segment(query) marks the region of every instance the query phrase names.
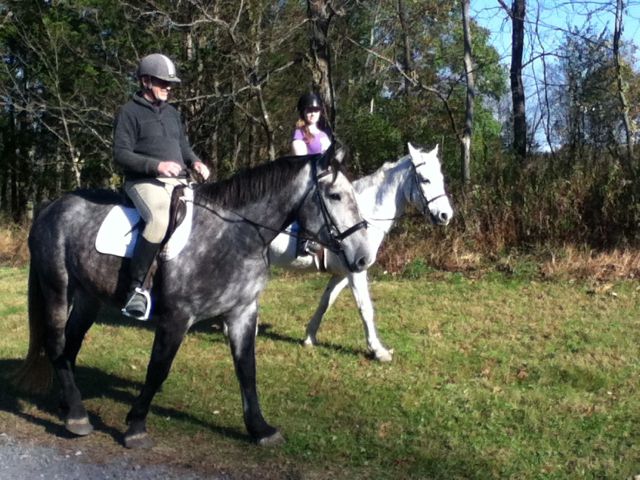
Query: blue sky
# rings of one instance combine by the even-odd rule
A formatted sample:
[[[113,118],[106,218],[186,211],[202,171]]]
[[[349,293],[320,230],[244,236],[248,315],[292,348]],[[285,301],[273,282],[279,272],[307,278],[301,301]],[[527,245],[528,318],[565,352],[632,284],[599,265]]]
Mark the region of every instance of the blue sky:
[[[592,26],[594,33],[599,34],[606,29],[612,35],[615,24],[615,10],[616,0],[527,0],[527,15],[525,29],[525,43],[523,79],[527,98],[527,110],[530,124],[536,123],[540,116],[536,94],[535,83],[541,81],[541,62],[537,59],[542,51],[549,53],[556,52],[564,40],[565,33],[576,27],[581,29],[588,24]],[[491,32],[491,42],[498,52],[502,63],[508,68],[511,61],[511,22],[507,14],[497,0],[471,0],[471,16],[480,24]],[[623,41],[640,46],[640,0],[624,0],[627,6],[623,19]],[[542,150],[548,150],[549,146],[540,129],[536,133],[536,138]],[[640,71],[640,51],[636,51],[634,60],[635,70]],[[554,56],[547,57],[547,65],[554,63]],[[504,0],[505,4],[511,7],[511,0]],[[537,35],[531,36],[537,25],[538,31]]]
[[[554,50],[562,41],[563,32],[573,27],[581,27],[588,23],[592,25],[597,33],[606,28],[613,33],[615,17],[614,19],[615,0],[527,0],[527,30],[532,31],[535,24],[539,25],[539,35],[546,51]],[[499,52],[504,63],[510,63],[511,33],[511,23],[506,13],[497,0],[471,0],[471,15],[481,25],[490,30],[493,45]],[[623,38],[628,42],[640,43],[640,0],[624,0],[627,5],[623,22]],[[503,0],[506,5],[511,6],[511,0]],[[540,46],[535,46],[536,51],[540,51]],[[531,44],[526,39],[525,44]]]

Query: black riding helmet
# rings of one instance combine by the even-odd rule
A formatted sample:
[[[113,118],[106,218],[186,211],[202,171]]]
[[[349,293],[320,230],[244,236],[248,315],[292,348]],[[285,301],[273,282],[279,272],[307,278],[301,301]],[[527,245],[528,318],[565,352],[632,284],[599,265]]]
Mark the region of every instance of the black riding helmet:
[[[304,113],[306,109],[311,108],[317,108],[322,109],[322,102],[316,94],[312,93],[306,93],[300,97],[297,106],[300,118],[304,119]]]

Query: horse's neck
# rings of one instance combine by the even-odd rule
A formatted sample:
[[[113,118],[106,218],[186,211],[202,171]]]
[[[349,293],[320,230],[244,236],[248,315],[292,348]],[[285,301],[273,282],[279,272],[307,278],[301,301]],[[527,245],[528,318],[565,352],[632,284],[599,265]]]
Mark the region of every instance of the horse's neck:
[[[296,188],[288,190],[284,189],[275,190],[261,198],[241,206],[233,207],[222,207],[211,204],[202,209],[196,209],[195,213],[199,214],[203,220],[203,227],[206,231],[209,217],[220,219],[227,225],[234,225],[246,231],[245,235],[251,237],[258,236],[260,244],[268,245],[285,227],[292,222],[296,211],[310,187],[310,181],[299,181]],[[197,197],[194,203],[198,203]]]
[[[355,181],[354,186],[357,192],[360,209],[368,221],[386,233],[392,228],[394,221],[403,214],[410,193],[411,165],[410,157],[406,156],[393,163],[386,164],[377,171],[370,175]]]

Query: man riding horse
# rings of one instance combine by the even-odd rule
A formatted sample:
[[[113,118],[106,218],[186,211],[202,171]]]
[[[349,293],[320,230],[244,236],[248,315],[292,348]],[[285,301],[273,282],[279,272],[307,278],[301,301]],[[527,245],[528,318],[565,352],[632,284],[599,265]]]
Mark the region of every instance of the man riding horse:
[[[131,281],[123,314],[141,320],[148,320],[150,311],[150,296],[144,285],[146,277],[167,232],[172,191],[177,186],[186,183],[186,168],[190,167],[207,179],[210,171],[193,152],[186,135],[179,112],[166,102],[172,87],[181,81],[176,74],[176,69],[172,61],[164,55],[156,53],[145,57],[140,61],[137,71],[140,89],[118,112],[115,118],[113,149],[115,163],[123,168],[125,177],[124,189],[145,222],[144,229],[138,237],[129,269]]]

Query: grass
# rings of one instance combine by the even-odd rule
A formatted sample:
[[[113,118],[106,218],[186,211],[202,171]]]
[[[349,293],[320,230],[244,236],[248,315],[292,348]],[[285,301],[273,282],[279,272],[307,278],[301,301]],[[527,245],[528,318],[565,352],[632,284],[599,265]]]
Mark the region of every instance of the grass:
[[[344,293],[320,329],[321,346],[310,350],[300,346],[305,324],[325,284],[326,277],[275,275],[262,299],[261,330],[257,347],[259,389],[266,419],[282,429],[288,443],[276,450],[264,450],[248,444],[242,420],[238,388],[228,348],[218,328],[208,323],[188,336],[161,393],[156,396],[148,424],[158,446],[152,451],[154,459],[179,459],[179,465],[204,471],[228,471],[237,478],[254,474],[266,478],[566,479],[589,478],[631,479],[640,473],[640,398],[637,393],[640,335],[640,291],[635,281],[622,280],[603,285],[571,280],[542,281],[510,272],[496,272],[474,278],[458,273],[442,273],[415,265],[405,278],[377,275],[371,286],[377,311],[379,332],[386,345],[396,350],[392,364],[377,364],[365,357],[363,329],[351,298]],[[150,329],[106,313],[90,332],[80,356],[78,378],[104,450],[122,454],[118,441],[129,405],[142,383],[153,335]],[[0,378],[26,351],[26,271],[22,268],[0,268],[0,315],[5,333],[0,338]],[[82,445],[90,439],[65,440],[55,416],[55,397],[28,397],[7,387],[0,397],[0,430],[10,434],[24,424],[47,424],[45,435]]]

